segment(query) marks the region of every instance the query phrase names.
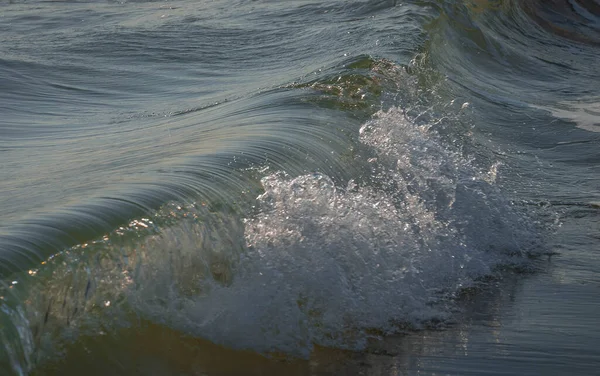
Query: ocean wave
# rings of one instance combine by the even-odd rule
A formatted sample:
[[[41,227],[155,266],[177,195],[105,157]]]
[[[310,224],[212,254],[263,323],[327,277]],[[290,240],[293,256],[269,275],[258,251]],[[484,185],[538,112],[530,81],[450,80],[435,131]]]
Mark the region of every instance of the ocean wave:
[[[528,258],[544,251],[541,230],[527,213],[507,200],[494,183],[499,166],[493,165],[487,172],[474,167],[468,159],[444,146],[431,125],[415,125],[398,107],[377,114],[362,126],[356,159],[365,166],[364,175],[340,185],[323,173],[291,175],[252,168],[249,172],[261,177],[262,193],[242,211],[240,206],[217,201],[166,205],[152,216],[140,218],[95,241],[83,243],[55,255],[3,287],[4,344],[13,367],[27,369],[46,360],[63,345],[84,336],[115,330],[140,317],[219,344],[265,353],[280,352],[306,358],[315,345],[355,349],[364,348],[367,338],[408,328],[419,329],[451,318],[453,297],[504,266],[528,264]]]
[[[30,100],[38,93],[47,107],[81,96],[99,115],[92,124],[73,122],[68,105],[60,115],[72,124],[44,128],[38,124],[46,114],[20,108],[23,100],[11,101],[11,116],[22,123],[1,129],[12,137],[6,149],[12,154],[3,176],[21,176],[2,185],[13,193],[5,197],[0,238],[2,368],[24,374],[88,338],[113,333],[140,320],[234,348],[263,353],[307,357],[316,345],[361,350],[369,339],[394,332],[448,324],[456,307],[455,298],[505,267],[530,266],[530,258],[545,252],[544,231],[535,211],[514,198],[504,173],[512,173],[489,130],[509,133],[522,122],[496,127],[492,120],[535,107],[567,119],[573,116],[556,111],[556,85],[571,99],[558,107],[572,111],[597,69],[592,45],[556,36],[514,1],[472,1],[462,2],[425,2],[421,8],[389,2],[310,4],[294,7],[243,2],[244,15],[221,14],[231,6],[212,7],[208,3],[163,9],[151,3],[117,21],[111,12],[109,26],[70,43],[58,42],[74,59],[45,82],[11,75],[14,67],[27,60],[2,61],[1,79],[17,88],[20,81],[33,85],[27,91]],[[115,113],[106,116],[90,97],[101,98]],[[266,15],[279,22],[268,29],[254,23]],[[47,63],[22,66],[38,75],[49,69]],[[141,57],[145,60],[129,71],[118,67]],[[69,81],[70,69],[78,69],[76,78],[95,77],[90,81]],[[19,161],[35,158],[35,167],[22,168]],[[199,83],[223,89],[219,93],[204,91]],[[191,31],[182,39],[179,31],[183,22]],[[579,82],[570,82],[571,71],[580,71]],[[307,16],[319,19],[309,27],[303,27]],[[220,29],[222,19],[239,22]],[[246,65],[262,50],[263,60]],[[578,56],[565,63],[565,50]],[[431,38],[424,43],[423,22]],[[104,89],[123,84],[119,93]],[[202,61],[204,49],[215,52]],[[196,61],[206,63],[210,69],[198,68]],[[24,185],[41,186],[36,190],[24,190]],[[293,44],[284,35],[297,35]],[[31,128],[19,127],[31,119]]]

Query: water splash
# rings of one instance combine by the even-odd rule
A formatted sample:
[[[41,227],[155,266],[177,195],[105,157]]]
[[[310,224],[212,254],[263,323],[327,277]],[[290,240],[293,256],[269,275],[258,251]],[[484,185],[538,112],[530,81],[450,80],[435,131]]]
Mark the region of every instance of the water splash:
[[[245,243],[230,284],[213,286],[210,294],[177,300],[177,308],[166,310],[149,302],[141,303],[142,311],[159,321],[167,317],[170,326],[230,347],[249,349],[261,352],[282,352],[299,356],[308,356],[314,344],[343,348],[360,349],[374,332],[389,333],[406,326],[417,328],[447,319],[451,312],[451,298],[462,289],[473,285],[479,278],[492,274],[497,266],[523,262],[527,255],[535,254],[541,246],[539,234],[528,218],[512,206],[492,183],[497,164],[488,171],[479,171],[458,154],[445,148],[428,127],[419,127],[407,120],[402,111],[396,109],[379,115],[361,129],[361,143],[376,156],[369,159],[373,169],[368,180],[360,184],[350,180],[347,186],[337,186],[328,176],[318,173],[292,177],[282,173],[269,174],[261,180],[265,192],[257,198],[257,214],[246,219],[244,225]]]

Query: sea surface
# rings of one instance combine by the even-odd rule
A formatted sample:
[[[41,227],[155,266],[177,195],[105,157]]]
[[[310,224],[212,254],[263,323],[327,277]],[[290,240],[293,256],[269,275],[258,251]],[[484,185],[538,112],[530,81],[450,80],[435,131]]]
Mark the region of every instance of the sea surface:
[[[0,0],[0,375],[594,375],[600,368],[600,3],[596,0],[429,0],[289,1],[249,0],[73,1]]]

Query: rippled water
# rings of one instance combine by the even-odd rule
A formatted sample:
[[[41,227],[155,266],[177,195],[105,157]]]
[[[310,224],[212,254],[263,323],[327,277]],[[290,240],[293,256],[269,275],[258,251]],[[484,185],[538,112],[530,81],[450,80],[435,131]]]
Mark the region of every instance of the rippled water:
[[[291,374],[593,374],[600,365],[600,332],[597,326],[600,211],[600,4],[594,0],[513,1],[509,0],[416,1],[188,1],[1,2],[0,11],[0,368],[5,374],[194,375]]]

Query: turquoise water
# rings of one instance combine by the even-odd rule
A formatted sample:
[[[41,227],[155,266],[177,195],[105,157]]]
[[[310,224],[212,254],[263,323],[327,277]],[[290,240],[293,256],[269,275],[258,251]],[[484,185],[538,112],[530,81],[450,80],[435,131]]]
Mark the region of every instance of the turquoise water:
[[[209,374],[539,374],[593,374],[600,364],[597,324],[600,209],[600,82],[600,5],[592,0],[518,2],[513,0],[312,2],[216,1],[49,2],[2,2],[0,11],[0,369],[7,374]]]

